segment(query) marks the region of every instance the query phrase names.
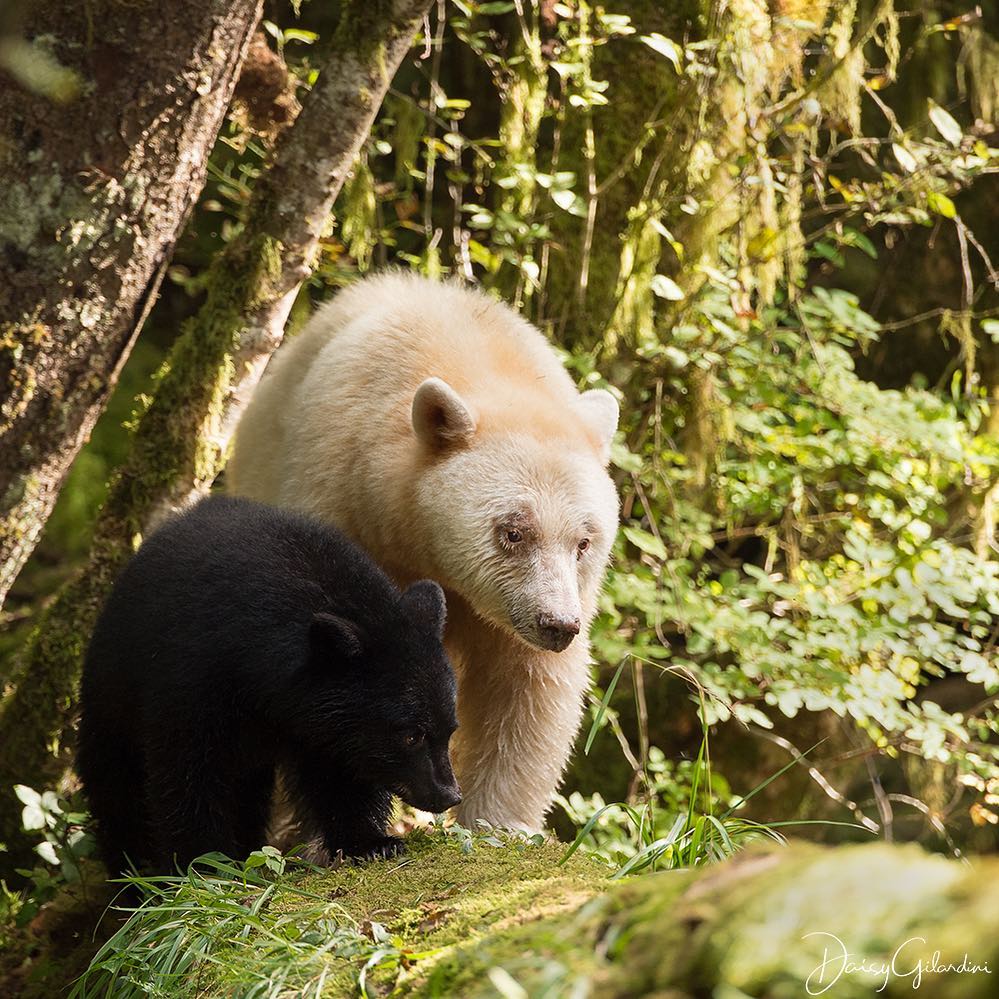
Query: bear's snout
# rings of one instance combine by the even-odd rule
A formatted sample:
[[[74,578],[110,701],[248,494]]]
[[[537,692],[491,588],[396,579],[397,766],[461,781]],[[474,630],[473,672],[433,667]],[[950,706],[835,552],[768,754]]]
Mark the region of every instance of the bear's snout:
[[[456,782],[453,782],[449,787],[443,788],[439,791],[437,800],[435,806],[432,810],[436,813],[441,813],[461,803],[462,798],[460,790]]]
[[[462,797],[460,789],[456,781],[452,778],[450,784],[426,789],[400,788],[398,792],[400,797],[407,803],[418,809],[436,814],[440,814],[461,803]]]
[[[543,613],[538,615],[537,622],[542,646],[547,649],[560,652],[567,648],[579,633],[581,625],[579,617],[565,617],[553,614]]]

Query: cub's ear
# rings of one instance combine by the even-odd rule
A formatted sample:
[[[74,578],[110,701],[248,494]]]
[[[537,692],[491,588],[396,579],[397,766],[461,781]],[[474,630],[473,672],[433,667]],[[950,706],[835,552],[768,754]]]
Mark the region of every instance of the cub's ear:
[[[327,612],[318,612],[312,618],[309,630],[309,637],[312,650],[326,658],[330,657],[349,660],[359,657],[363,652],[364,644],[361,632],[357,625],[345,618]]]
[[[584,420],[598,433],[601,444],[601,456],[605,463],[609,460],[611,443],[619,422],[619,407],[617,401],[611,393],[601,388],[583,392],[580,398]]]
[[[418,388],[413,399],[411,414],[412,425],[418,439],[431,448],[438,449],[466,444],[476,431],[476,420],[467,404],[451,386],[440,378],[432,377],[423,382]]]
[[[437,583],[430,580],[421,580],[411,585],[403,594],[403,601],[414,613],[418,615],[429,624],[435,626],[438,636],[442,636],[446,618],[446,607],[444,594],[442,589]]]

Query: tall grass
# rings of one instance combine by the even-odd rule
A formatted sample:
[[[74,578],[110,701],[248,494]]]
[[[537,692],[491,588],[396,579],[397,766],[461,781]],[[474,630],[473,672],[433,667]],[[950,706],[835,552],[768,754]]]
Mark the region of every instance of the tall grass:
[[[577,835],[560,860],[563,864],[580,848],[608,859],[600,841],[614,839],[614,853],[628,855],[611,876],[613,880],[648,870],[671,870],[694,867],[728,858],[748,844],[761,841],[786,843],[780,828],[801,825],[823,825],[864,829],[856,823],[831,821],[793,821],[762,823],[737,815],[750,800],[798,763],[796,758],[725,807],[720,807],[714,789],[706,706],[707,692],[688,671],[666,667],[666,671],[679,673],[694,688],[700,705],[701,739],[697,755],[690,770],[689,787],[685,788],[686,806],[669,815],[656,794],[656,784],[647,772],[642,774],[646,791],[643,802],[621,801],[599,805],[580,826]],[[626,657],[618,666],[597,706],[583,747],[587,755],[608,714],[610,702],[623,671],[631,657]],[[572,804],[559,798],[564,809],[573,817]],[[801,755],[806,758],[821,742]],[[608,836],[606,825],[616,826]],[[647,663],[663,670],[661,664]]]
[[[275,999],[282,996],[320,997],[336,973],[342,977],[345,970],[356,979],[346,985],[365,994],[366,980],[374,967],[397,966],[406,958],[395,940],[378,923],[359,928],[340,904],[299,886],[285,859],[269,848],[240,863],[216,854],[200,858],[183,874],[153,878],[136,875],[122,880],[125,887],[142,895],[141,903],[116,909],[130,918],[102,947],[70,993],[70,999],[145,999],[150,996],[179,999],[207,994],[230,994],[226,982],[240,982],[240,996],[246,999]]]

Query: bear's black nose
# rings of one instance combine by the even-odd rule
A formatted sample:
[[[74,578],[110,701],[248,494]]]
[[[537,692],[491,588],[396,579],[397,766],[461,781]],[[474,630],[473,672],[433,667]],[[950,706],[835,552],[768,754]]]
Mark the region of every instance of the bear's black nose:
[[[568,647],[574,638],[579,633],[581,624],[579,617],[569,618],[543,613],[538,616],[537,621],[540,632],[541,643],[545,648],[555,651],[561,651]]]
[[[462,798],[460,789],[454,781],[451,785],[436,788],[429,797],[423,800],[413,801],[404,796],[404,800],[414,805],[422,810],[431,812],[435,814],[440,814],[461,803]]]
[[[461,803],[462,798],[460,790],[457,784],[452,784],[450,787],[443,789],[441,796],[441,805],[440,812],[453,807]]]

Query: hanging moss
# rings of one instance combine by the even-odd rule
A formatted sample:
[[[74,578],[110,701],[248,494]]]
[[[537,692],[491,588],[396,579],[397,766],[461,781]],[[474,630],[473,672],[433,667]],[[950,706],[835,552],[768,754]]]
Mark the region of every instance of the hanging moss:
[[[986,123],[994,123],[996,114],[999,109],[999,42],[981,25],[975,23],[961,27],[961,35],[963,46],[959,68],[959,82],[969,94],[975,115]]]
[[[356,162],[345,186],[341,229],[342,237],[361,272],[369,269],[378,231],[376,215],[377,210],[374,178],[366,157],[363,153]]]
[[[641,258],[642,266],[633,276],[637,282],[648,266],[649,237],[635,220],[636,206],[657,204],[664,189],[675,207],[686,160],[686,85],[669,60],[638,41],[600,46],[593,53],[592,77],[608,81],[607,106],[594,109],[592,122],[595,134],[593,166],[598,184],[615,177],[598,198],[595,229],[600,235],[589,248],[587,284],[584,300],[579,302],[578,285],[586,220],[560,211],[551,217],[555,250],[551,256],[548,297],[550,315],[556,319],[556,329],[566,346],[591,347],[600,343],[612,320],[616,337],[631,343],[634,331],[626,326],[634,321],[647,331],[649,321],[627,306],[616,316],[620,291],[627,291],[631,276],[626,269]],[[666,5],[654,0],[629,0],[615,4],[614,12],[629,16],[638,35],[657,33],[675,39],[698,40],[705,5],[695,0]],[[585,195],[587,171],[583,115],[575,112],[563,114],[559,169],[576,173],[578,191]],[[659,112],[651,136],[643,133],[654,110]]]

